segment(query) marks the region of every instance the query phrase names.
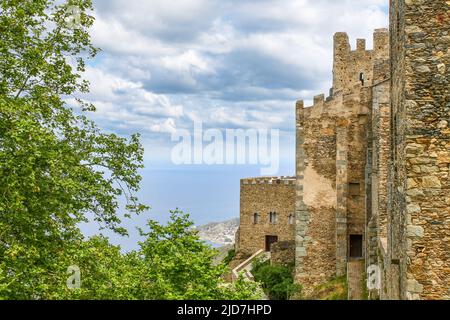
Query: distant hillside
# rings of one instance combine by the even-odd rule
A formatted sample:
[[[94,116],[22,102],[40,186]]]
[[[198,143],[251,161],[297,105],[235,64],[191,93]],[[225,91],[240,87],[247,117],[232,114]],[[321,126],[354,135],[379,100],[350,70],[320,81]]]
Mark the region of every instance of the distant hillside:
[[[237,230],[239,226],[239,218],[228,220],[229,221],[211,223],[195,228],[198,230],[200,238],[205,241],[211,242],[215,244],[223,246],[226,245],[230,245],[234,244],[235,240],[235,235]]]

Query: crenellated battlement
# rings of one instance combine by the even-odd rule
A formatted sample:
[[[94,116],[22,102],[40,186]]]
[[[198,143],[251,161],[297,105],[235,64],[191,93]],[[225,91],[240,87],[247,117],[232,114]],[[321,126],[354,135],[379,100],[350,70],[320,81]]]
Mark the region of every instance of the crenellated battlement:
[[[338,32],[334,34],[334,57],[344,57],[349,55],[352,53],[362,53],[360,52],[370,53],[377,52],[383,54],[389,54],[389,30],[386,28],[381,28],[379,29],[375,29],[373,35],[373,49],[368,50],[366,47],[366,39],[362,39],[360,38],[356,40],[356,49],[352,50],[348,34],[345,32]]]
[[[374,45],[374,58],[377,59],[388,59],[389,57],[390,52],[389,45],[389,30],[386,28],[375,29],[373,41]]]
[[[315,96],[313,102],[314,100],[314,105],[316,105],[323,104],[325,101],[325,96],[324,94],[320,94]]]
[[[279,177],[261,177],[249,178],[241,179],[241,185],[259,185],[263,184],[268,185],[289,185],[294,186],[296,181],[296,177],[281,176]]]
[[[356,96],[375,85],[389,78],[389,34],[388,29],[383,28],[374,30],[373,39],[374,46],[372,50],[366,50],[366,39],[356,39],[356,49],[352,50],[350,43],[348,34],[344,32],[337,32],[334,37],[333,86],[328,97],[323,94],[316,95],[313,99],[313,105],[306,108],[302,100],[297,101],[296,105],[297,117],[297,122],[303,114],[302,109],[314,109],[316,114],[326,113],[341,112],[343,105],[348,105],[348,102],[354,101]]]
[[[366,40],[364,39],[357,39],[357,49],[358,53],[360,51],[366,51]]]
[[[375,29],[373,36],[373,42],[374,46],[372,50],[366,50],[366,39],[357,39],[356,44],[356,50],[352,50],[349,40],[348,34],[344,32],[339,32],[334,35],[334,52],[333,75],[333,92],[336,93],[340,91],[348,92],[352,90],[354,86],[359,84],[361,87],[373,85],[373,69],[375,61],[381,59],[385,59],[389,57],[389,34],[387,29]]]

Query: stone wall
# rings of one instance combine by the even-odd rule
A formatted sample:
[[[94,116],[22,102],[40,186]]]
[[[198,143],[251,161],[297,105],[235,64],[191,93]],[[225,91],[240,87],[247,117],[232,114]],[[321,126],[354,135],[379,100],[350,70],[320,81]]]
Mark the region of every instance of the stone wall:
[[[373,79],[373,70],[371,61],[372,61],[374,54],[374,50],[366,50],[366,39],[357,39],[356,50],[351,50],[351,46],[349,42],[349,38],[347,34],[343,32],[339,32],[334,35],[334,54],[333,77],[333,92],[336,93],[341,91],[345,94],[354,92],[353,87],[362,85],[365,86],[371,86]],[[361,83],[363,79],[364,84]]]
[[[278,236],[279,241],[294,241],[295,205],[295,178],[291,177],[274,177],[272,178],[251,178],[241,180],[240,201],[240,223],[238,243],[237,248],[240,253],[250,255],[261,249],[265,249],[266,240],[266,236]],[[270,223],[270,212],[275,212],[277,215],[277,223]],[[259,221],[255,224],[254,217],[255,213],[259,215]],[[288,220],[291,215],[291,221]]]
[[[303,102],[297,102],[297,180],[296,213],[296,280],[302,284],[305,291],[310,291],[314,286],[333,275],[335,271],[335,250],[336,246],[335,233],[336,187],[336,134],[335,123],[333,119],[326,119],[320,116],[325,105],[330,104],[316,98],[316,108],[303,109]],[[313,113],[317,115],[314,121],[312,117]],[[317,132],[322,133],[316,136]]]
[[[366,171],[366,270],[372,266],[381,265],[383,260],[379,257],[385,250],[380,251],[380,247],[387,242],[387,208],[388,186],[388,177],[390,153],[390,72],[389,45],[389,38],[385,36],[380,37],[381,33],[388,34],[388,29],[381,29],[375,33],[379,40],[376,45],[384,50],[378,50],[379,54],[375,57],[374,64],[374,82],[372,90],[372,104],[370,120],[370,125],[367,138],[368,142],[368,149]],[[379,291],[372,289],[369,293],[370,298],[379,298]]]
[[[295,242],[296,241],[293,240],[289,241],[282,241],[272,245],[271,250],[271,256],[270,260],[271,264],[276,265],[286,265],[293,264],[295,260]]]
[[[418,299],[450,299],[450,179],[449,175],[450,151],[450,2],[445,0],[392,0],[391,6],[392,122],[392,148],[390,177],[392,184],[389,200],[387,264],[387,279],[386,292],[381,292],[385,298]]]

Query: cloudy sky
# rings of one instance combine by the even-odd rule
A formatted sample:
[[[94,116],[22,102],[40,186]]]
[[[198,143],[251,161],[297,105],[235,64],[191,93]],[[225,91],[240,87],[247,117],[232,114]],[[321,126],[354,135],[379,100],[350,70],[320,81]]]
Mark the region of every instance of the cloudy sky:
[[[170,163],[170,151],[173,146],[169,135],[179,129],[191,129],[194,120],[202,120],[206,128],[275,128],[281,130],[281,174],[292,174],[294,170],[294,106],[297,99],[311,100],[314,95],[325,92],[331,87],[332,43],[333,34],[338,31],[347,31],[355,48],[356,38],[367,38],[369,48],[372,44],[372,30],[388,26],[388,0],[173,0],[94,0],[96,23],[92,30],[93,43],[104,51],[90,64],[85,76],[91,83],[91,92],[86,98],[95,103],[98,110],[93,117],[103,129],[125,135],[140,131],[146,150],[146,166],[142,193],[143,199],[153,207],[151,214],[161,219],[167,210],[179,207],[191,212],[197,223],[234,217],[239,215],[239,178],[259,174],[257,168],[249,166],[190,166],[178,167]]]

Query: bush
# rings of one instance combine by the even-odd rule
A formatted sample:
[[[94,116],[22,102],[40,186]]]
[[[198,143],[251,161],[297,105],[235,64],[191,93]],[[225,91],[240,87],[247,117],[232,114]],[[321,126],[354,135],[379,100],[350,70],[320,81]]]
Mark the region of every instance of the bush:
[[[293,275],[294,268],[293,265],[271,265],[269,261],[263,262],[259,261],[254,264],[252,271],[256,281],[260,283],[270,300],[290,300],[293,296],[298,294],[301,290],[301,286],[295,283]]]
[[[338,277],[330,280],[314,288],[314,289],[311,295],[306,298],[313,300],[348,300],[348,288],[346,276],[342,277]]]

